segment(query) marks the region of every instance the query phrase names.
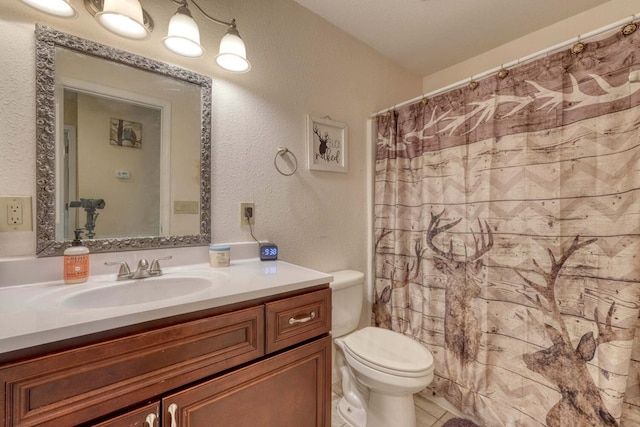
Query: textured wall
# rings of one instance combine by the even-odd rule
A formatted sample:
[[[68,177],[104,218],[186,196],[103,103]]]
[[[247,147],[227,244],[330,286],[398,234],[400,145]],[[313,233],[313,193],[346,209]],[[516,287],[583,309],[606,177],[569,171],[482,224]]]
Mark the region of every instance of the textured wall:
[[[11,40],[11,43],[2,43],[0,50],[3,59],[0,63],[0,132],[0,195],[28,195],[35,196],[35,96],[34,77],[35,73],[33,25],[26,25],[21,22],[6,22],[4,13],[0,13],[0,37],[4,40]],[[0,233],[0,256],[35,254],[35,232],[30,232]]]
[[[206,57],[196,60],[182,58],[167,51],[160,45],[169,19],[177,7],[171,2],[141,0],[155,21],[156,29],[146,41],[131,41],[112,35],[97,25],[79,0],[71,0],[81,16],[74,20],[54,18],[30,9],[18,1],[0,4],[0,36],[4,42],[0,46],[0,153],[0,194],[35,196],[34,22],[39,22],[63,31],[159,60],[175,64],[213,77],[212,188],[212,236],[214,242],[234,242],[251,240],[248,227],[239,225],[239,202],[248,200],[256,204],[255,236],[279,243],[283,259],[313,268],[327,271],[344,268],[364,269],[366,265],[367,215],[366,121],[370,114],[394,103],[416,96],[421,90],[421,77],[409,73],[290,0],[223,0],[206,3],[207,12],[222,19],[234,17],[247,47],[252,69],[248,74],[234,75],[223,72],[213,62],[224,28],[204,20],[196,9],[192,11],[199,24]],[[306,166],[306,115],[327,116],[348,124],[349,152],[349,174],[309,171]],[[35,252],[35,232],[0,233],[0,257],[33,256]],[[287,147],[298,156],[299,170],[293,177],[283,177],[274,169],[273,160],[279,146]]]

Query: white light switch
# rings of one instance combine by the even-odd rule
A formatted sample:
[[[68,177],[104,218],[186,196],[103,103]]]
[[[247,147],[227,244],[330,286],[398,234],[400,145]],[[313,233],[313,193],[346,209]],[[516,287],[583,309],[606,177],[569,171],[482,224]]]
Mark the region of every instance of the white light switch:
[[[199,208],[198,210],[199,205],[197,201],[174,201],[174,214],[199,214]]]

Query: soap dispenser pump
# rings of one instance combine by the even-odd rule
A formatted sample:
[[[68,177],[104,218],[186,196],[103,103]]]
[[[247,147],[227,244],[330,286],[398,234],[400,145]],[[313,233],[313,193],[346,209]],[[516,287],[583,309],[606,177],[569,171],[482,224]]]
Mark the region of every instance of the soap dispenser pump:
[[[67,284],[75,284],[87,281],[89,274],[89,249],[84,246],[80,238],[83,229],[74,229],[75,237],[70,247],[64,251],[64,282]]]

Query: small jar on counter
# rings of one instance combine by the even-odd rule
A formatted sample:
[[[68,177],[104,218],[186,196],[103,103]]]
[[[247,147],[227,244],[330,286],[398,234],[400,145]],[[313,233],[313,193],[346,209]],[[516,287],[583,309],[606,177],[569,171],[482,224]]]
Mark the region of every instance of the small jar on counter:
[[[210,245],[209,250],[209,254],[210,266],[215,268],[224,267],[230,267],[230,246],[220,245]]]

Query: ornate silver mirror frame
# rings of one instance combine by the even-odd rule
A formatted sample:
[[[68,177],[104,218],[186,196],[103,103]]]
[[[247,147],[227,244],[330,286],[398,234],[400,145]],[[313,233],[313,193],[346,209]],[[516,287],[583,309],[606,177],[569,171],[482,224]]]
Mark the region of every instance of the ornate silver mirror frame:
[[[37,24],[36,31],[36,181],[37,188],[36,217],[37,256],[52,256],[61,255],[71,242],[55,240],[56,190],[55,89],[55,69],[56,47],[61,47],[187,82],[200,86],[201,90],[200,192],[200,233],[195,235],[182,235],[143,237],[132,237],[85,240],[85,244],[93,253],[173,247],[197,246],[208,245],[211,239],[211,190],[211,78],[174,66],[126,52],[112,47],[93,42]]]

